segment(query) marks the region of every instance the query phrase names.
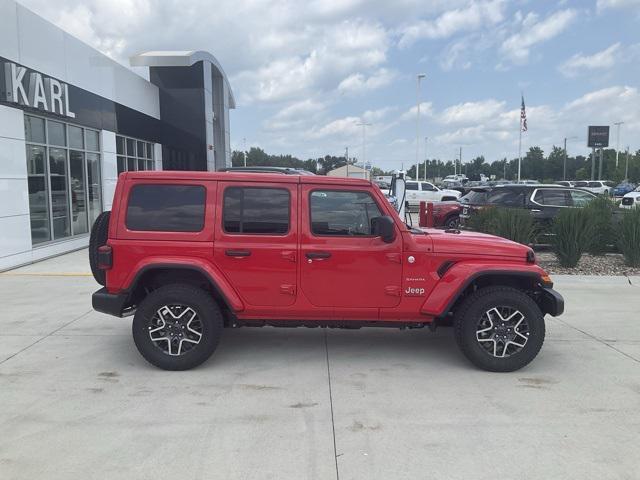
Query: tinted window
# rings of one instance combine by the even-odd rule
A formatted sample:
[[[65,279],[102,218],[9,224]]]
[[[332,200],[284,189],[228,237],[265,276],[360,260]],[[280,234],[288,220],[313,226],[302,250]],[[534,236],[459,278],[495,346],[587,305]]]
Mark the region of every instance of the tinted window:
[[[575,183],[575,187],[586,187],[588,184],[588,182],[584,181],[579,181]]]
[[[428,183],[422,183],[421,186],[422,190],[425,191],[432,191],[434,190],[434,186],[432,184]]]
[[[543,205],[548,206],[568,206],[569,202],[566,195],[566,191],[562,189],[541,189],[536,192],[534,199],[536,203]]]
[[[593,195],[583,191],[575,190],[571,190],[570,195],[572,199],[573,205],[577,207],[582,207],[587,205],[594,197]]]
[[[406,190],[418,190],[418,183],[416,182],[406,182]]]
[[[497,188],[488,195],[487,203],[506,206],[521,207],[524,203],[524,189],[520,189]]]
[[[229,233],[256,234],[286,234],[289,229],[290,207],[290,195],[288,190],[272,188],[232,187],[226,189],[224,193],[223,220],[224,230]]]
[[[205,200],[205,190],[204,186],[180,185],[137,185],[133,187],[129,199],[126,221],[127,228],[131,230],[146,231],[196,232],[203,230],[204,224]]]
[[[310,196],[310,201],[312,229],[313,234],[322,235],[355,236],[372,235],[371,219],[383,216],[373,198],[367,192],[343,191],[313,191]]]
[[[459,199],[461,203],[470,204],[485,204],[489,191],[474,191],[472,190]]]
[[[602,186],[603,185],[599,182],[591,181],[593,182],[588,182],[588,187],[591,188],[598,188]]]

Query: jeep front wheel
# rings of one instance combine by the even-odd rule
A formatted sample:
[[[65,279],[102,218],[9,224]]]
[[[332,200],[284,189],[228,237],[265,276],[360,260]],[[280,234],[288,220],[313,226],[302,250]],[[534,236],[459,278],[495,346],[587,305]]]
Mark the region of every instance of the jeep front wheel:
[[[545,334],[544,316],[536,303],[526,294],[516,289],[508,287],[488,287],[479,290],[463,301],[455,315],[455,334],[458,345],[465,356],[478,367],[488,371],[501,372],[515,371],[525,366],[535,358],[542,346]]]
[[[160,287],[149,294],[137,308],[132,327],[134,341],[141,355],[150,363],[165,370],[185,370],[198,366],[209,358],[216,349],[223,330],[223,318],[218,306],[206,291],[189,285],[174,284]]]

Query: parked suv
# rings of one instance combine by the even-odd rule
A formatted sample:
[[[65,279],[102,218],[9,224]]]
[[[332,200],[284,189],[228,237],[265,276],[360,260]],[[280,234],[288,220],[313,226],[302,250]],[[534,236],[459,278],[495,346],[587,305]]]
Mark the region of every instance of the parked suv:
[[[93,309],[119,317],[133,315],[133,337],[140,354],[153,365],[170,370],[184,370],[201,364],[215,351],[225,328],[263,325],[353,328],[375,326],[404,328],[435,327],[440,320],[454,319],[456,341],[462,351],[475,365],[490,371],[513,371],[531,362],[541,348],[545,333],[544,314],[561,315],[564,304],[545,271],[536,264],[533,250],[523,245],[488,235],[431,229],[415,230],[404,224],[378,187],[366,180],[319,176],[218,172],[166,172],[125,172],[120,175],[115,192],[112,211],[101,214],[92,227],[89,256],[95,279],[105,286],[93,294]]]
[[[457,200],[461,195],[460,191],[448,189],[441,189],[429,182],[419,181],[406,181],[406,200],[412,210],[418,210],[420,202],[424,201],[427,202],[448,201]]]
[[[529,210],[534,219],[540,224],[547,225],[555,218],[561,209],[572,207],[584,207],[597,196],[593,193],[581,189],[565,187],[554,184],[546,185],[542,184],[534,185],[512,184],[514,185],[504,185],[495,187],[484,195],[476,195],[476,204],[473,199],[467,203],[463,203],[463,210],[460,218],[462,223],[466,223],[472,215],[482,208],[490,206],[513,208],[521,208]]]

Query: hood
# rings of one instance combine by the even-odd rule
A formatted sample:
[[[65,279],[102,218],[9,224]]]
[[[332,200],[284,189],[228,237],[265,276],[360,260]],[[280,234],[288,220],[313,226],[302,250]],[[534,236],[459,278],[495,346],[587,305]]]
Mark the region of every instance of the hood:
[[[629,198],[635,198],[640,197],[640,192],[633,191],[624,195],[624,197]]]
[[[530,247],[499,237],[480,233],[455,230],[456,233],[448,232],[444,230],[434,229],[421,229],[427,232],[432,240],[434,253],[444,253],[456,255],[475,256],[483,257],[488,256],[511,257],[518,258],[526,262],[527,252],[531,251]]]
[[[461,195],[461,192],[457,190],[447,189],[441,189],[441,192],[452,195],[457,196]]]

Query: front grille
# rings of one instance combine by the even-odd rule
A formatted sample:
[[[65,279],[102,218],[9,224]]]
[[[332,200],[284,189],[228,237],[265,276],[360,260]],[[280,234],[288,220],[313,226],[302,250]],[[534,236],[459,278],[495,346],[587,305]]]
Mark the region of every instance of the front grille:
[[[623,198],[621,203],[623,204],[621,205],[632,205],[634,201],[634,198],[630,197],[625,197],[627,198]]]

